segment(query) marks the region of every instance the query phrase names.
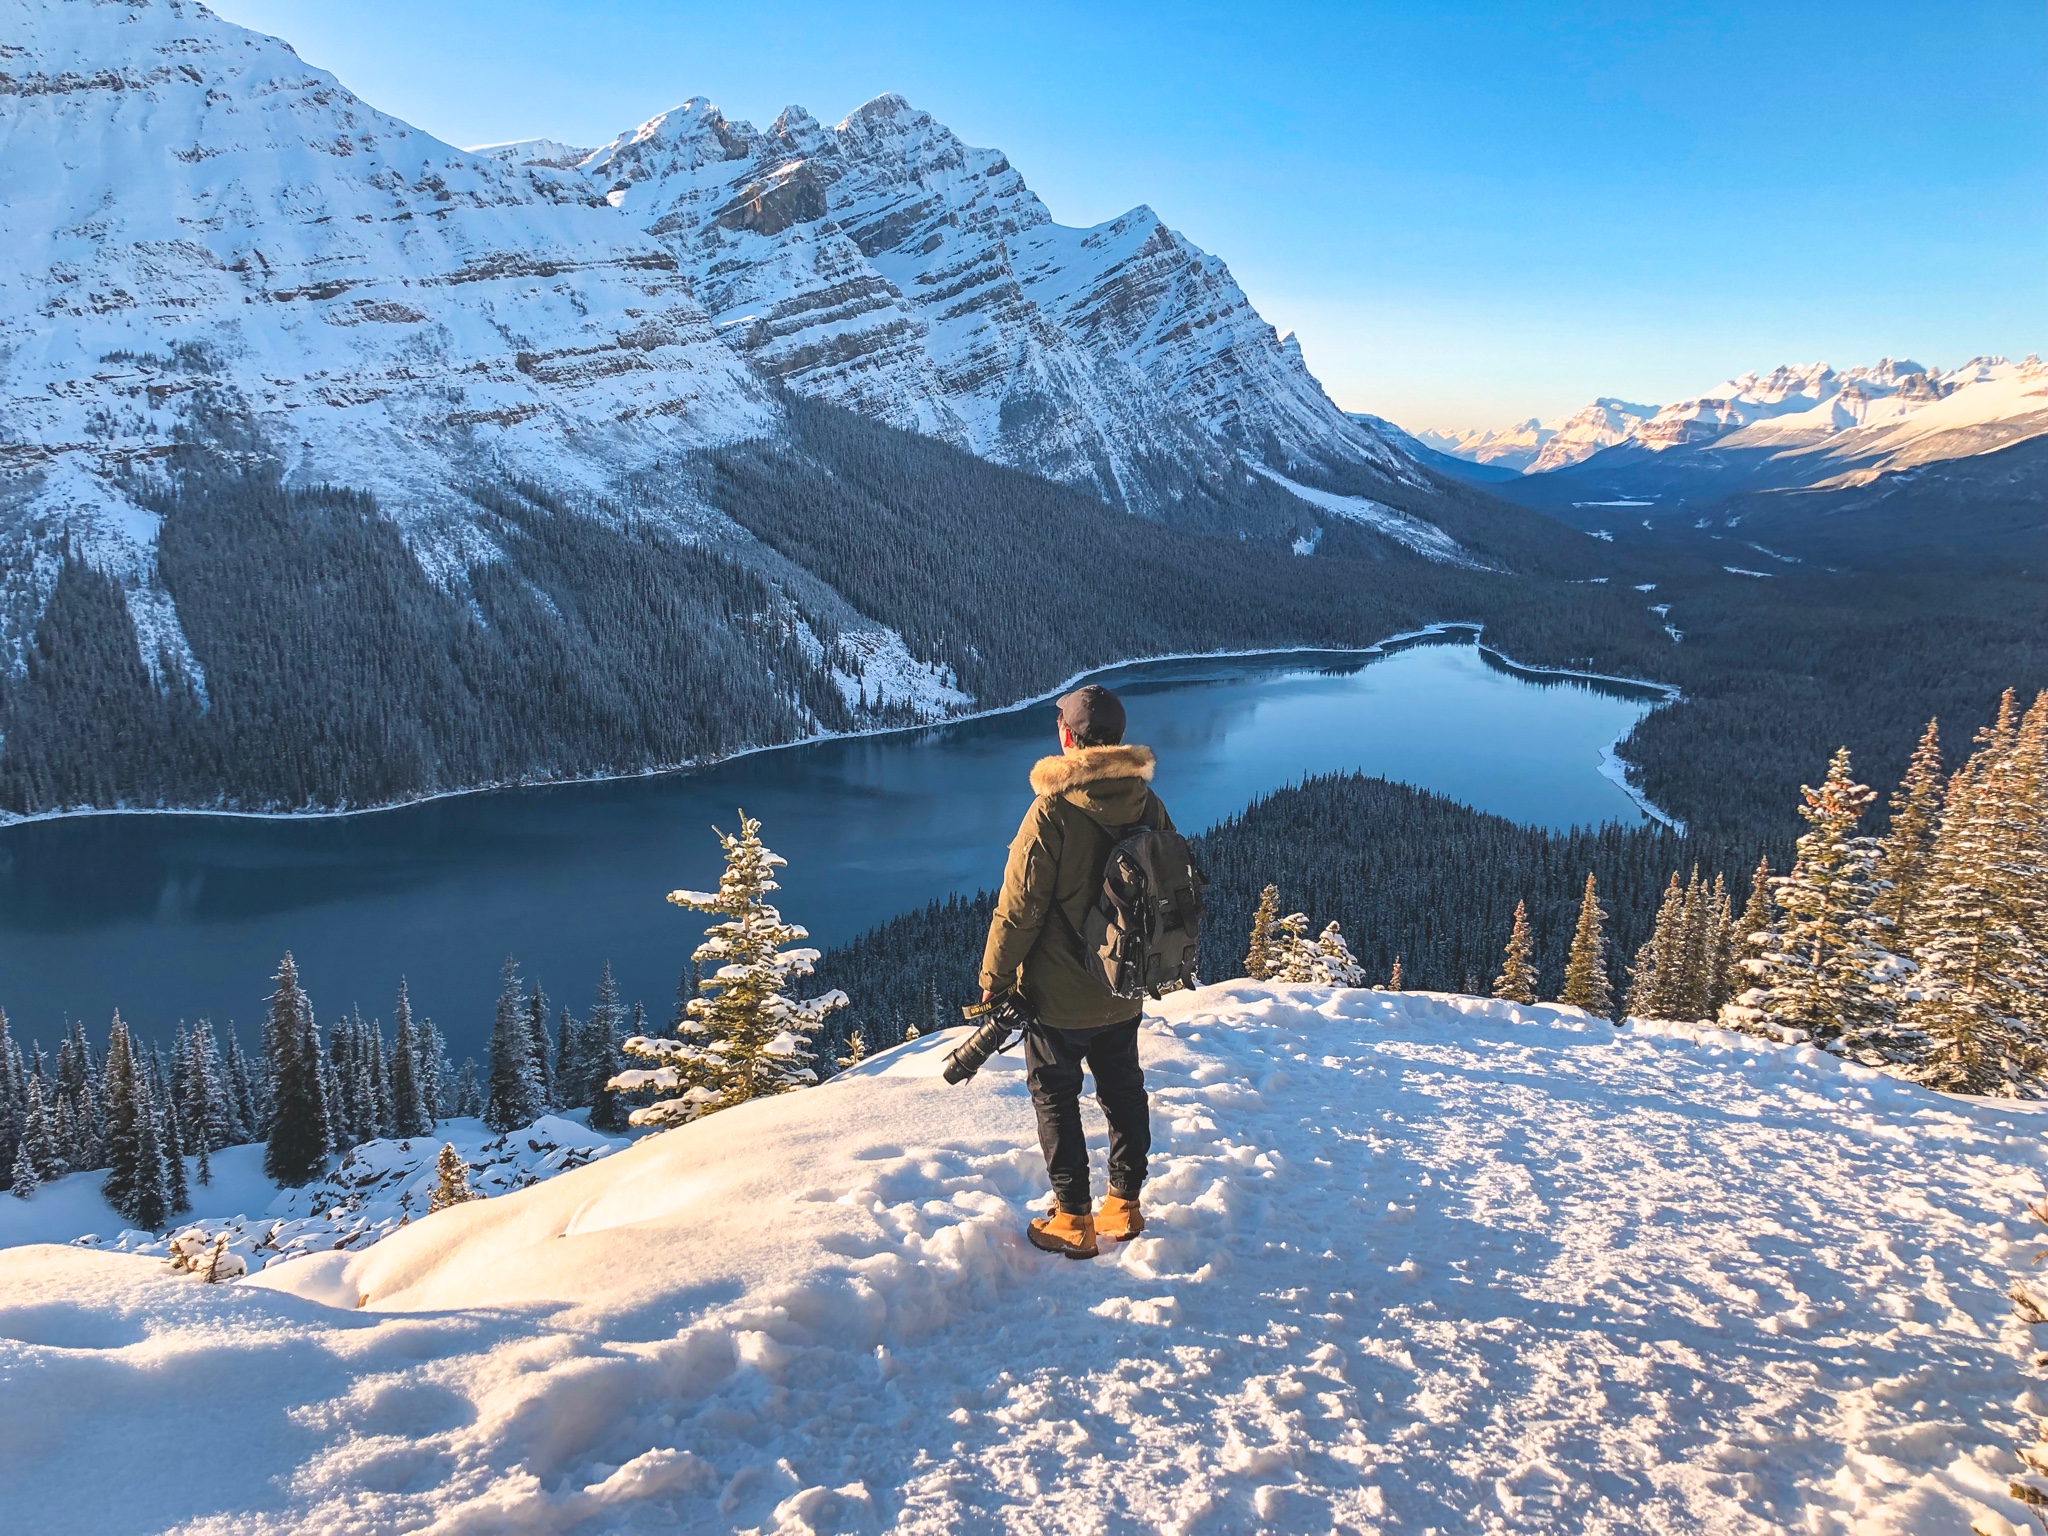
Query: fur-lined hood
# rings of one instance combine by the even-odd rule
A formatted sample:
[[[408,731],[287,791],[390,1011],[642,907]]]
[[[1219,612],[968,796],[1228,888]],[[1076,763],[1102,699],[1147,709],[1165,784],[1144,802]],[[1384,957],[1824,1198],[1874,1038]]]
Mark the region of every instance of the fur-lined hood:
[[[1057,795],[1106,780],[1135,778],[1149,783],[1155,772],[1155,757],[1150,748],[1140,745],[1080,747],[1074,751],[1040,759],[1030,771],[1030,784],[1035,794],[1042,796]]]

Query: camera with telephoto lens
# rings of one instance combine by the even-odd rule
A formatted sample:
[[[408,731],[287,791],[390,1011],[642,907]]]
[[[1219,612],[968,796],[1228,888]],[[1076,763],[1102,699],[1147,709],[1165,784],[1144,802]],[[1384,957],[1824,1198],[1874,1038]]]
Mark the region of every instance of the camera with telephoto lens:
[[[971,1034],[947,1055],[942,1074],[948,1084],[957,1085],[973,1077],[990,1057],[1005,1048],[1013,1034],[1021,1034],[1032,1021],[1030,1013],[1014,993],[1005,993],[988,1002],[964,1007],[963,1014],[969,1021],[981,1021]]]

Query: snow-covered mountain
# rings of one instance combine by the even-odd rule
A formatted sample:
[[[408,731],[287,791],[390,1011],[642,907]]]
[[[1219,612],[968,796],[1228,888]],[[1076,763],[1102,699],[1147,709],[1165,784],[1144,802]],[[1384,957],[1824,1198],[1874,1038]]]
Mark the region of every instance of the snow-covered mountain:
[[[1239,981],[1170,996],[1149,1012],[1143,1039],[1156,1123],[1144,1234],[1084,1264],[1037,1253],[1020,1234],[1046,1188],[1015,1051],[956,1088],[937,1076],[952,1035],[911,1041],[818,1088],[738,1106],[521,1190],[415,1219],[372,1247],[289,1259],[233,1284],[205,1285],[151,1258],[57,1246],[0,1249],[0,1433],[10,1529],[840,1532],[1100,1530],[1215,1531],[1851,1532],[2020,1531],[2012,1446],[2033,1432],[2029,1333],[2005,1293],[2034,1272],[2025,1204],[2047,1170],[2039,1105],[1957,1099],[1801,1047],[1686,1025],[1614,1025],[1559,1006]]]
[[[764,133],[697,97],[622,134],[576,166],[581,178],[676,255],[721,335],[766,374],[802,391],[1143,510],[1159,507],[1189,475],[1225,475],[1235,453],[1275,467],[1363,464],[1399,474],[1405,461],[1336,408],[1306,369],[1298,345],[1263,322],[1225,268],[1141,207],[1092,230],[1059,226],[999,150],[973,148],[897,95],[882,95],[829,130],[792,106]],[[560,159],[560,147],[542,143],[498,149],[532,165]]]
[[[1979,357],[1946,372],[1888,358],[1870,366],[1839,370],[1821,362],[1742,375],[1698,396],[1658,407],[1605,398],[1549,423],[1530,420],[1500,431],[1418,432],[1414,436],[1427,447],[1477,464],[1507,466],[1534,475],[1582,464],[1601,450],[1629,443],[1653,453],[1709,447],[1796,455],[1822,448],[1826,462],[1870,470],[1879,459],[1886,468],[1992,451],[2048,430],[2048,368],[2033,356],[2017,364],[2000,357]]]
[[[785,388],[1071,487],[1107,506],[1289,548],[1327,513],[1287,485],[1373,503],[1431,559],[1457,541],[1410,517],[1440,492],[1414,460],[1338,409],[1227,272],[1142,208],[1093,230],[1060,227],[998,151],[972,148],[900,98],[884,95],[829,129],[793,107],[764,133],[694,99],[594,149],[539,139],[461,151],[369,106],[281,41],[229,24],[193,0],[0,0],[0,510],[0,791],[15,808],[234,791],[238,764],[280,763],[281,682],[307,678],[306,647],[337,665],[307,704],[376,711],[386,687],[405,694],[403,723],[330,725],[325,739],[371,738],[381,762],[351,788],[267,787],[269,806],[590,771],[638,771],[819,729],[942,715],[971,703],[956,666],[986,638],[949,619],[916,651],[841,574],[837,587],[762,534],[772,501],[860,498],[870,527],[885,516],[849,464],[911,499],[955,497],[960,470],[870,428],[796,427]],[[88,784],[75,770],[109,715],[84,704],[96,676],[120,693],[132,740],[187,739]],[[30,653],[67,569],[76,573],[62,623],[84,639],[39,670]],[[491,694],[582,703],[474,726],[461,717]],[[270,585],[317,567],[331,579],[288,598]],[[227,661],[241,668],[239,702],[212,712]],[[281,650],[272,610],[304,629]],[[944,550],[897,548],[915,564]]]

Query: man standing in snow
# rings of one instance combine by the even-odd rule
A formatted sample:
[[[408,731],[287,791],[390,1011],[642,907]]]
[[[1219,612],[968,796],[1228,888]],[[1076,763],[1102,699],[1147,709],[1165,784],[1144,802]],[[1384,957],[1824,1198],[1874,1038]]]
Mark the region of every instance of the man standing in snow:
[[[1029,778],[1036,797],[1010,847],[1004,878],[991,923],[980,976],[984,1001],[1005,991],[1018,993],[1034,1020],[1024,1036],[1028,1083],[1056,1205],[1029,1225],[1029,1240],[1042,1249],[1080,1259],[1097,1255],[1099,1238],[1121,1242],[1142,1230],[1139,1200],[1150,1142],[1149,1107],[1138,1050],[1140,1002],[1118,995],[1083,960],[1079,926],[1100,890],[1110,850],[1137,825],[1169,833],[1174,825],[1150,786],[1155,758],[1147,747],[1122,745],[1127,715],[1115,693],[1092,684],[1060,698],[1057,705],[1061,754],[1039,760]],[[1088,1156],[1078,1101],[1086,1064],[1109,1125],[1108,1193],[1098,1213],[1092,1208]]]

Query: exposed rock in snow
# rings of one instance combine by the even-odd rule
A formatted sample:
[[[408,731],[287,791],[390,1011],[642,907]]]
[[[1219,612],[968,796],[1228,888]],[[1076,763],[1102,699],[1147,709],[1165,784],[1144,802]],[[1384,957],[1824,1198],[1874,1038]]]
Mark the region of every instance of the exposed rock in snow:
[[[371,1249],[294,1259],[232,1286],[196,1286],[158,1261],[58,1247],[0,1251],[0,1425],[11,1519],[26,1529],[848,1530],[1097,1529],[1107,1500],[1133,1529],[1913,1532],[2024,1527],[2005,1475],[2032,1403],[2022,1363],[2030,1341],[2003,1294],[2034,1253],[2024,1209],[2048,1170],[2040,1105],[1959,1101],[1804,1048],[1675,1024],[1615,1028],[1566,1008],[1237,982],[1167,999],[1143,1034],[1158,1136],[1145,1235],[1085,1265],[1037,1254],[1020,1235],[1045,1186],[1014,1054],[957,1089],[938,1079],[946,1035],[884,1053],[825,1087],[738,1107],[523,1191],[419,1219]]]

